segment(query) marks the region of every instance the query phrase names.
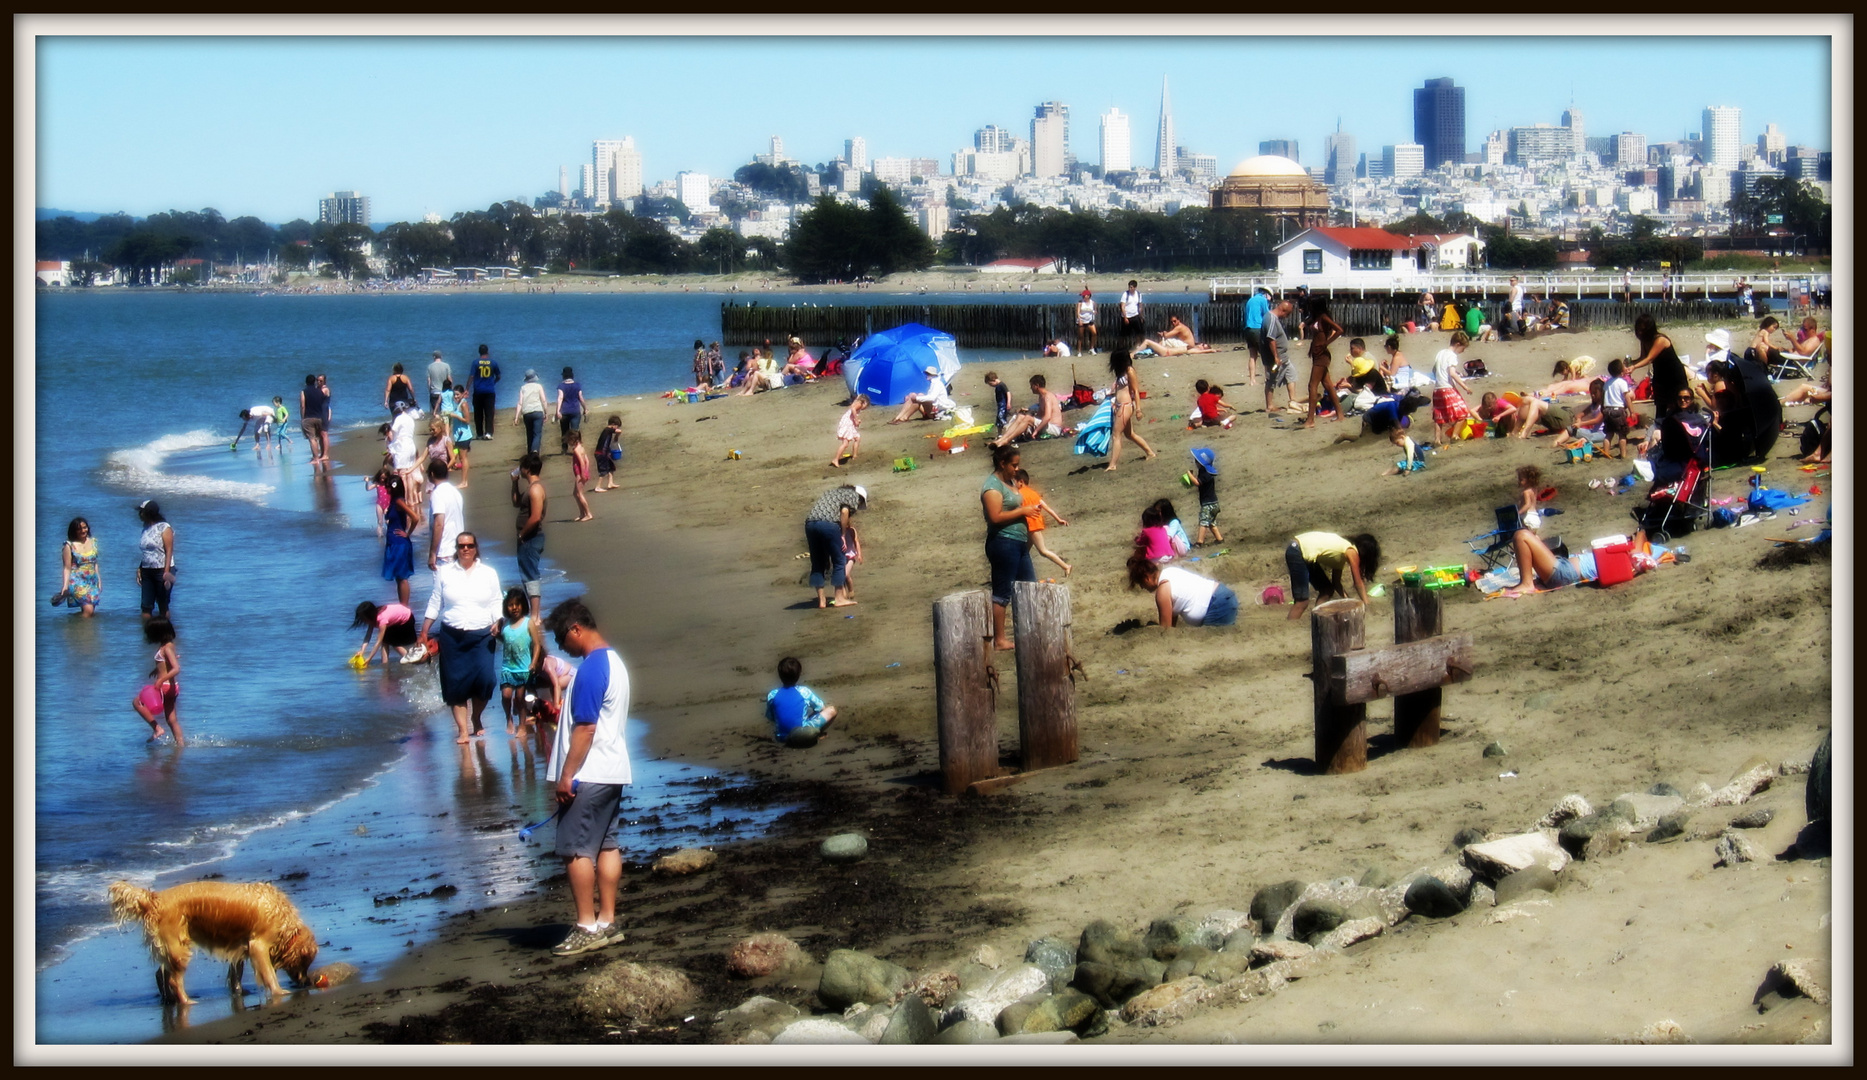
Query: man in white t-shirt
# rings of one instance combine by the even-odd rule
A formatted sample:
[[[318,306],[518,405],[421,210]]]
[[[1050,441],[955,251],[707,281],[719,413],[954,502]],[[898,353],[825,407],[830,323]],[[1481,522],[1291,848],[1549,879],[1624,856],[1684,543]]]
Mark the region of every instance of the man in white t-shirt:
[[[628,673],[619,656],[600,634],[587,607],[575,597],[557,604],[544,622],[561,649],[582,660],[566,692],[546,780],[554,782],[558,806],[556,853],[564,859],[576,909],[576,923],[563,941],[553,948],[554,955],[569,956],[617,943],[625,938],[614,913],[622,872],[622,861],[614,830],[623,787],[633,780],[625,730],[630,688]]]
[[[1121,297],[1120,303],[1123,338],[1130,346],[1145,339],[1142,305],[1137,281],[1131,279]]]
[[[431,526],[430,548],[427,564],[431,572],[454,561],[456,538],[464,527],[464,499],[457,487],[448,482],[448,467],[444,462],[430,459],[427,470],[431,483],[430,506]]]

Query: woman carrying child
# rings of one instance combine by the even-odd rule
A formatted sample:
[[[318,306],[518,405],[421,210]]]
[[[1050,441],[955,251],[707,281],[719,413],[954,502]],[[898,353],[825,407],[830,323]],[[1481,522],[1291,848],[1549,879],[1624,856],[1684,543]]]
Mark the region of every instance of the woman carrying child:
[[[515,734],[525,713],[523,696],[544,655],[544,645],[537,621],[528,616],[529,602],[523,587],[512,587],[506,592],[503,604],[503,617],[497,625],[501,664],[498,678],[508,734]]]
[[[1162,632],[1172,629],[1176,621],[1188,626],[1229,626],[1235,624],[1238,608],[1237,596],[1229,586],[1176,566],[1162,566],[1149,558],[1143,545],[1138,542],[1127,563],[1129,586],[1154,593]]]
[[[1044,516],[1046,512],[1056,519],[1059,525],[1068,526],[1069,522],[1056,513],[1036,490],[1030,486],[1028,473],[1021,468],[1015,472],[1017,492],[1025,508],[1032,511],[1025,519],[1033,550],[1062,568],[1067,578],[1072,571],[1071,566],[1047,547],[1043,534],[1046,529]]]
[[[165,724],[178,747],[183,745],[183,731],[177,715],[179,660],[175,645],[176,633],[169,619],[163,615],[149,619],[144,626],[146,640],[159,646],[154,656],[155,666],[150,675],[151,682],[140,690],[132,703],[134,711],[151,727],[150,742],[159,741]]]
[[[832,467],[842,467],[847,452],[847,461],[853,462],[859,449],[860,431],[860,413],[870,405],[870,400],[866,394],[857,394],[851,402],[849,407],[838,421],[836,432],[839,444],[831,463]]]

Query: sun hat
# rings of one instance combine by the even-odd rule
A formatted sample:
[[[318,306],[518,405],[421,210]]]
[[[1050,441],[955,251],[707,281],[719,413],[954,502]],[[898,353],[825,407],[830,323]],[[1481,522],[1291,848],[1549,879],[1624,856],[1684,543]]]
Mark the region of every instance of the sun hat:
[[[524,379],[527,381],[535,381],[537,377],[535,369],[527,369],[524,374]]]
[[[865,487],[860,485],[854,485],[854,490],[858,497],[860,503],[866,506],[868,495]]]
[[[1730,336],[1728,331],[1722,328],[1717,328],[1708,332],[1705,336],[1706,342],[1724,351],[1729,351],[1730,345]]]
[[[923,368],[923,373],[929,375],[938,375],[939,371],[938,367],[933,365],[929,365]]]
[[[1216,464],[1216,456],[1210,448],[1199,447],[1191,450],[1192,459],[1208,472],[1216,475],[1218,471]]]

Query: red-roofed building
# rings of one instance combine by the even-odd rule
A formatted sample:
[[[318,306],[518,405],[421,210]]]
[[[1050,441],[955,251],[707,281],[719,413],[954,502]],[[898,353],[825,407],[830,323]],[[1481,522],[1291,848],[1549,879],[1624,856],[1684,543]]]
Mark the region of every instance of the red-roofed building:
[[[1334,287],[1411,287],[1422,278],[1421,245],[1413,238],[1392,234],[1378,228],[1313,226],[1275,248],[1280,276],[1286,286],[1307,284]]]
[[[35,276],[40,285],[55,287],[63,287],[70,285],[69,261],[41,261],[35,263]]]

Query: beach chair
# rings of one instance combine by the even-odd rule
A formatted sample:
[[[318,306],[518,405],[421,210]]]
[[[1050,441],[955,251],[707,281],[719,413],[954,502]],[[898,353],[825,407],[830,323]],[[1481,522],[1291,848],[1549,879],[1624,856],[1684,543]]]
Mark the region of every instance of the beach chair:
[[[1495,570],[1512,564],[1514,560],[1513,538],[1515,533],[1523,526],[1516,504],[1495,507],[1496,529],[1470,538],[1467,542],[1470,552],[1482,561],[1487,570]],[[1545,518],[1561,515],[1563,510],[1552,507],[1540,507],[1538,512]]]
[[[1824,333],[1816,347],[1806,356],[1779,352],[1775,354],[1775,361],[1770,367],[1768,373],[1770,380],[1774,382],[1787,378],[1815,379],[1815,365],[1828,360],[1829,335]]]

